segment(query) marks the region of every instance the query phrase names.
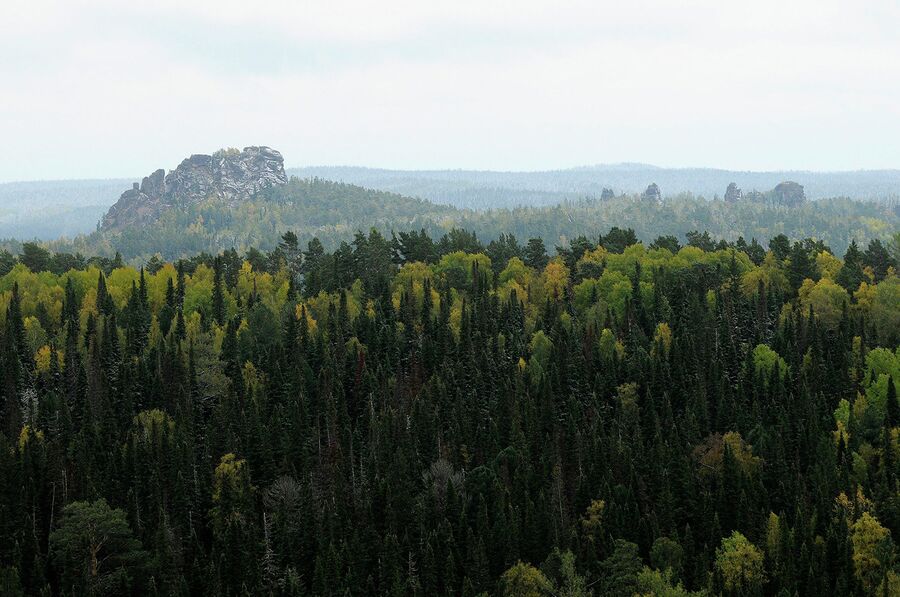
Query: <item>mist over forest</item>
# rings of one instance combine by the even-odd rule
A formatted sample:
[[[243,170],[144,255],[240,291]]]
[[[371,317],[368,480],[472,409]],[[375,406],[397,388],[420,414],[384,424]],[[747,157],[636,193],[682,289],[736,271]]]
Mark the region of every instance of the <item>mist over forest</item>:
[[[535,172],[508,172],[457,170],[394,170],[359,167],[320,166],[286,168],[287,175],[302,178],[321,178],[428,200],[435,203],[473,210],[524,207],[547,207],[565,202],[601,197],[606,189],[617,195],[638,195],[651,183],[658,183],[664,197],[690,195],[710,200],[722,197],[731,182],[745,191],[768,191],[787,179],[803,185],[808,199],[847,198],[896,204],[900,195],[900,170],[881,170],[846,172],[779,171],[767,172],[732,171],[706,168],[670,169],[635,163],[602,165]],[[72,237],[93,232],[102,215],[135,180],[126,178],[109,179],[40,181],[0,183],[0,238],[52,240],[61,237]]]
[[[745,191],[766,192],[785,180],[795,181],[804,186],[808,199],[847,197],[854,199],[896,201],[900,196],[900,170],[888,170],[845,172],[779,171],[765,172],[733,171],[709,168],[662,168],[644,164],[635,163],[590,166],[567,169],[530,172],[506,172],[459,170],[434,170],[410,171],[349,167],[309,167],[288,169],[288,174],[303,177],[317,177],[390,191],[465,208],[482,209],[536,205],[550,205],[568,200],[600,196],[605,188],[617,194],[633,194],[642,192],[650,183],[657,183],[667,197],[686,194],[712,199],[723,196],[728,185],[734,183]]]

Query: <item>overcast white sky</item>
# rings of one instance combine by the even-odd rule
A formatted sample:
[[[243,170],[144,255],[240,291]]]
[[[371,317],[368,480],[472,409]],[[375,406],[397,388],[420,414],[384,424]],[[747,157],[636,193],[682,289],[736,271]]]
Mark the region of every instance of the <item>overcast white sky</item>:
[[[190,153],[209,153],[220,147],[265,144],[281,150],[288,166],[338,164],[402,168],[542,169],[638,160],[664,166],[711,166],[738,170],[900,168],[900,4],[894,0],[758,0],[732,3],[724,0],[540,2],[339,0],[270,2],[157,0],[152,2],[0,0],[0,180],[142,176],[159,167],[172,168]]]

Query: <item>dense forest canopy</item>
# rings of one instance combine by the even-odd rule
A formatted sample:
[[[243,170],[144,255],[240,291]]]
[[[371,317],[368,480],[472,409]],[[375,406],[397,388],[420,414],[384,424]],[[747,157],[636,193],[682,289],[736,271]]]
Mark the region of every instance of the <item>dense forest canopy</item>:
[[[202,253],[173,263],[154,257],[140,270],[123,264],[121,256],[86,259],[27,243],[18,256],[0,255],[0,557],[0,591],[5,595],[348,595],[897,595],[900,587],[896,542],[900,534],[900,285],[897,244],[875,240],[838,251],[819,238],[726,241],[695,228],[684,241],[666,233],[643,245],[630,228],[601,228],[553,248],[538,236],[498,235],[485,244],[471,231],[357,232],[333,249],[289,231],[268,251]]]

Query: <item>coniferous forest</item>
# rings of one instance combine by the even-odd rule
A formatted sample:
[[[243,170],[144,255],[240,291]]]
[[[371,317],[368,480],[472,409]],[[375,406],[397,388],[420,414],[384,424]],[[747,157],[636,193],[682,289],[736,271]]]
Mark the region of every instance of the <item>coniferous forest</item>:
[[[684,194],[666,197],[665,201],[636,194],[586,196],[552,205],[480,209],[459,209],[401,195],[320,179],[290,179],[286,184],[272,187],[233,205],[212,198],[191,204],[176,206],[161,213],[157,220],[139,225],[44,242],[60,255],[104,256],[111,259],[118,251],[126,262],[138,266],[155,256],[168,261],[187,259],[204,252],[214,254],[233,248],[245,253],[253,249],[270,252],[276,248],[284,231],[292,230],[303,247],[315,237],[327,251],[337,249],[341,242],[353,240],[354,231],[371,229],[409,233],[424,231],[437,240],[455,229],[475,230],[486,243],[511,233],[521,240],[540,236],[551,250],[556,245],[567,245],[580,236],[592,237],[613,226],[634,229],[636,239],[648,244],[659,236],[682,235],[689,231],[707,231],[712,238],[735,242],[743,238],[769,239],[782,233],[792,239],[814,238],[824,241],[836,254],[842,254],[854,239],[865,248],[871,240],[886,242],[900,227],[900,208],[895,201],[867,201],[835,197],[789,204],[766,193],[751,193],[733,202]],[[21,253],[23,240],[30,240],[24,229],[12,239],[0,239],[0,274],[5,253]],[[493,191],[487,198],[499,205],[505,204]],[[81,263],[73,262],[66,265],[81,267]]]
[[[643,245],[631,229],[616,229],[556,247],[503,234],[486,244],[464,229],[433,239],[425,230],[387,237],[372,229],[330,252],[318,239],[301,242],[289,231],[272,251],[227,251],[132,268],[118,259],[79,259],[31,245],[4,261],[0,292],[0,595],[20,595],[560,595],[900,595],[900,402],[900,281],[896,253],[877,240],[834,252],[822,242],[780,235],[763,242],[716,242],[703,232],[690,233],[686,247],[671,235]]]

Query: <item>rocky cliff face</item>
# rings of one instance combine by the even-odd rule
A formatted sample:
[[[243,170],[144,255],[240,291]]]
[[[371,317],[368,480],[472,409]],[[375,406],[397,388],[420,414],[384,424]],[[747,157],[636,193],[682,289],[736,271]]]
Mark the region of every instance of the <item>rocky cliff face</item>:
[[[241,150],[222,150],[212,155],[197,154],[183,160],[179,166],[167,174],[161,169],[144,178],[140,184],[134,183],[133,188],[124,192],[103,218],[101,222],[101,231],[116,231],[132,225],[146,224],[157,219],[168,209],[187,206],[212,198],[234,205],[249,198],[256,193],[268,187],[285,184],[287,180],[280,152],[264,146],[254,147]]]

